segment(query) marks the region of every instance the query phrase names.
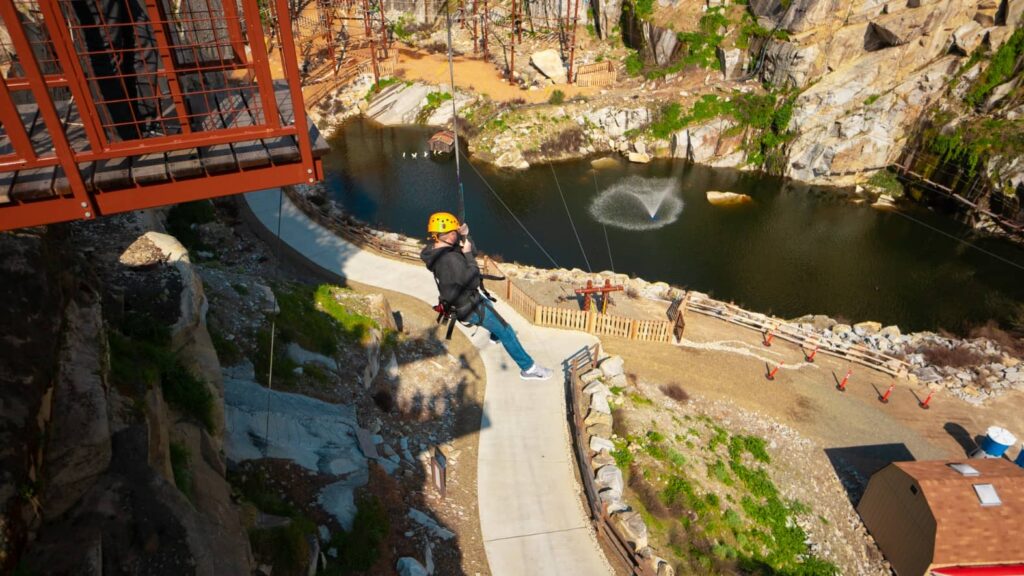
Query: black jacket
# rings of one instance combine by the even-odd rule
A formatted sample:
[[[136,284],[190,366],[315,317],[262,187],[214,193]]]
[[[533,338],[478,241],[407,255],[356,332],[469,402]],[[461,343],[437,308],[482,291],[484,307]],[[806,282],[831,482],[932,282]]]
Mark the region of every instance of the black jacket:
[[[435,247],[431,243],[421,251],[421,259],[433,273],[438,286],[441,301],[451,306],[460,320],[465,320],[475,309],[480,300],[478,289],[482,280],[474,254],[464,254],[459,247]]]

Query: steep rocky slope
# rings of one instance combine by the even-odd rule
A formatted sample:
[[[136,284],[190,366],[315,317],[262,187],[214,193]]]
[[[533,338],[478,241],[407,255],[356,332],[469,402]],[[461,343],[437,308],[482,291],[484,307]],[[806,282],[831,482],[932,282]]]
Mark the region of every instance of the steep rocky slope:
[[[135,214],[79,225],[54,227],[46,232],[0,234],[6,304],[1,321],[12,354],[4,354],[0,368],[3,378],[0,426],[4,448],[0,553],[0,571],[20,569],[35,573],[246,574],[252,570],[249,542],[227,483],[221,447],[223,430],[219,365],[205,326],[205,296],[184,249],[172,236],[144,231],[156,225]]]

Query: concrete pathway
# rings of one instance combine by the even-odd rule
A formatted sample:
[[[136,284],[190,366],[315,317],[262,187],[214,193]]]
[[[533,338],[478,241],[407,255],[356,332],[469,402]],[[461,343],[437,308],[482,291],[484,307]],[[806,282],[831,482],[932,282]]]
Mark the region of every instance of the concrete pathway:
[[[580,574],[589,576],[612,573],[591,531],[581,504],[566,417],[563,379],[558,377],[545,382],[520,380],[517,368],[500,345],[490,345],[486,330],[465,331],[480,351],[487,374],[478,456],[478,500],[482,535],[491,571],[495,576]],[[387,259],[357,248],[311,220],[284,197],[281,221],[281,239],[318,266],[360,283],[405,293],[432,305],[437,301],[436,286],[427,268]],[[594,342],[593,338],[582,333],[534,327],[501,301],[496,308],[515,327],[525,348],[540,362],[560,372],[564,359]],[[278,190],[248,193],[245,200],[259,221],[273,233],[277,231]]]

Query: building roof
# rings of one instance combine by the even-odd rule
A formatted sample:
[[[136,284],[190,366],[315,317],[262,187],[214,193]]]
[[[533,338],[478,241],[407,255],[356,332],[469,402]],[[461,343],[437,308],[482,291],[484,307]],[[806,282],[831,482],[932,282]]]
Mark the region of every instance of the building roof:
[[[897,462],[892,464],[912,478],[920,489],[936,521],[936,530],[933,565],[938,566],[1024,562],[1024,553],[1020,541],[1024,532],[1024,470],[1004,459],[979,459],[960,462],[977,470],[978,475],[963,475],[948,465],[954,462],[936,461]],[[998,505],[983,505],[974,485],[992,484],[1000,502]]]

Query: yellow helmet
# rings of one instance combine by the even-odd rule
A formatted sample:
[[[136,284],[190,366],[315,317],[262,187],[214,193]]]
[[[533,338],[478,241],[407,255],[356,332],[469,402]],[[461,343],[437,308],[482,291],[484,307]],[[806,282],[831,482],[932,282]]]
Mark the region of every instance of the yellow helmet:
[[[427,230],[429,234],[444,234],[458,229],[460,224],[457,218],[452,214],[445,212],[438,212],[431,215],[428,221]]]

